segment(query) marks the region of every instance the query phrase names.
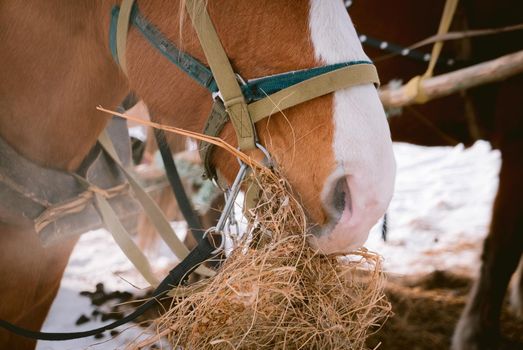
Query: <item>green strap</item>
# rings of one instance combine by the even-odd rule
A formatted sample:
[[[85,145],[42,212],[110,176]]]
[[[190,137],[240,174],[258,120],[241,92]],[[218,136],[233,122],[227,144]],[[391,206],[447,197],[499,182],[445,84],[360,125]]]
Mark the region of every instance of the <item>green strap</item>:
[[[187,256],[189,252],[183,242],[179,239],[161,210],[156,203],[143,189],[129,172],[121,163],[117,155],[112,142],[105,131],[103,131],[98,140],[108,155],[112,158],[122,171],[127,179],[137,199],[141,204],[145,211],[150,221],[170,249],[181,261]],[[215,272],[212,270],[203,266],[199,266],[196,272],[204,276],[214,276]]]
[[[254,126],[251,120],[245,99],[242,91],[239,85],[235,74],[214,27],[206,8],[206,2],[199,0],[186,0],[186,8],[192,20],[195,29],[219,90],[226,109],[229,114],[238,138],[239,147],[242,151],[255,148],[255,137]]]
[[[378,87],[380,83],[375,66],[367,63],[361,63],[343,67],[308,79],[272,94],[262,99],[247,105],[253,124],[277,112],[326,94],[348,87],[362,84],[373,83]],[[223,128],[228,121],[228,116],[221,102],[216,101],[207,120],[203,133],[209,136],[218,137]],[[204,165],[205,175],[210,178],[216,178],[216,173],[211,163],[213,149],[213,145],[202,141],[199,148],[201,158]]]
[[[261,100],[252,103],[248,105],[249,112],[254,123],[258,122],[272,114],[310,100],[347,87],[369,83],[379,86],[379,78],[375,66],[371,64],[358,64],[341,68],[309,79],[279,91]]]

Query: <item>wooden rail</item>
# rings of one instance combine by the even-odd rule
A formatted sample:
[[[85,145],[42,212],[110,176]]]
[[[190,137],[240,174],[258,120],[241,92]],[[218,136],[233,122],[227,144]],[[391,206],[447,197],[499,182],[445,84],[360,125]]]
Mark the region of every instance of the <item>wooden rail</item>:
[[[431,78],[422,81],[420,87],[429,100],[449,95],[458,91],[493,82],[505,79],[509,77],[523,72],[523,50],[515,53],[506,55],[496,59]],[[384,88],[380,90],[380,98],[385,107],[401,107],[415,103],[404,85],[396,89]]]

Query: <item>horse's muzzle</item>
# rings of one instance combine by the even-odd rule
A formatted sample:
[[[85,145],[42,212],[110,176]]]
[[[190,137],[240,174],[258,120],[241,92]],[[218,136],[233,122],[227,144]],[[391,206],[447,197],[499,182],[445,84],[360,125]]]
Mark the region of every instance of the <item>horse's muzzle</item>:
[[[320,226],[311,237],[310,244],[321,253],[326,254],[346,253],[361,247],[367,239],[370,230],[385,212],[390,200],[390,195],[377,192],[373,187],[372,181],[365,178],[352,175],[342,175],[337,171],[326,184],[323,196],[323,206],[328,218],[326,224]]]

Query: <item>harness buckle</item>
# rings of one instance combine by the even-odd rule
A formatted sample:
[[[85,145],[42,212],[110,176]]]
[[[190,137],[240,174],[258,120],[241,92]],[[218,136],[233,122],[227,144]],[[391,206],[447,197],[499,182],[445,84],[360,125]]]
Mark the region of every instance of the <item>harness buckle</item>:
[[[212,233],[216,233],[221,235],[221,242],[220,246],[216,248],[213,254],[217,253],[223,249],[225,245],[225,235],[224,231],[227,223],[234,225],[235,220],[232,216],[234,215],[234,206],[239,193],[241,189],[241,186],[249,170],[249,166],[241,161],[240,168],[232,185],[229,189],[224,192],[228,193],[225,204],[216,226],[210,228],[203,234],[204,239],[208,234]]]

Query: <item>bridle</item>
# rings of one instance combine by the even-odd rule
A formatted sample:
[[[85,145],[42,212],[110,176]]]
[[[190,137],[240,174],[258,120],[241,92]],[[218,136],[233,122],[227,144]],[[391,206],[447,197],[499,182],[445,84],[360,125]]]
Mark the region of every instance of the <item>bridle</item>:
[[[343,88],[366,83],[380,84],[374,65],[369,61],[353,61],[272,75],[245,81],[234,71],[224,50],[207,11],[201,0],[186,0],[186,7],[199,39],[209,66],[203,64],[189,54],[182,52],[153,25],[142,16],[133,0],[124,0],[120,9],[114,8],[112,13],[111,28],[111,51],[125,71],[127,66],[125,55],[127,32],[126,25],[133,25],[151,45],[170,61],[214,96],[213,108],[202,133],[211,136],[218,136],[226,123],[231,121],[236,134],[240,150],[244,151],[256,148],[257,138],[254,124],[278,111],[273,107],[277,105],[282,110]],[[203,143],[199,149],[204,163],[207,176],[213,179],[216,175],[211,163],[212,145]]]
[[[173,44],[152,24],[143,17],[133,0],[123,0],[121,7],[113,7],[110,28],[110,42],[111,52],[125,73],[127,73],[127,65],[125,57],[126,40],[129,25],[134,25],[151,45],[189,76],[212,93],[214,102],[211,113],[206,123],[203,134],[218,137],[226,123],[232,122],[241,151],[259,149],[264,153],[265,161],[270,163],[270,155],[257,139],[255,124],[274,113],[347,87],[370,83],[380,85],[375,66],[370,61],[354,61],[283,73],[245,81],[235,73],[225,52],[203,1],[199,0],[186,0],[186,7],[210,67],[206,66],[188,54],[181,51]],[[231,220],[231,210],[245,178],[249,171],[249,165],[240,161],[240,169],[231,187],[227,190],[228,196],[217,226],[208,230],[198,244],[181,263],[173,269],[154,291],[151,299],[137,308],[134,312],[120,320],[105,326],[85,332],[57,333],[35,332],[22,328],[0,319],[0,326],[21,336],[45,340],[67,340],[91,336],[117,327],[133,320],[157,303],[156,299],[163,296],[174,287],[180,285],[197,266],[217,254],[222,246],[216,248],[213,243],[211,233],[223,234],[223,230],[227,222]],[[207,177],[221,183],[219,175],[211,165],[213,146],[208,143],[200,143],[200,153],[204,164]]]

